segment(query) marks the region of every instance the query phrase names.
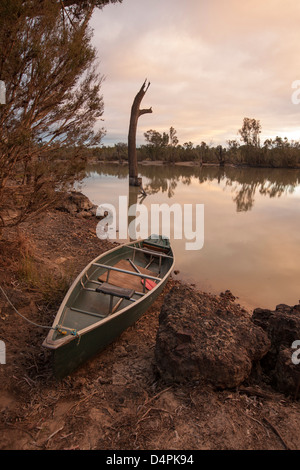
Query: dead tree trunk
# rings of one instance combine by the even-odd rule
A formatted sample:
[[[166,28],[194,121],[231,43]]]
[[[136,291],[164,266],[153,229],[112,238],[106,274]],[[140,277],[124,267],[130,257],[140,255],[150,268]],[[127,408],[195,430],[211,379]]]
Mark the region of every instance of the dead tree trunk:
[[[136,147],[136,135],[138,119],[142,114],[152,113],[152,108],[146,109],[140,109],[140,104],[144,96],[150,85],[150,81],[146,86],[147,78],[141,88],[137,94],[132,104],[130,121],[128,137],[128,151],[129,173],[129,185],[134,186],[139,186],[142,184],[138,179],[137,158]]]

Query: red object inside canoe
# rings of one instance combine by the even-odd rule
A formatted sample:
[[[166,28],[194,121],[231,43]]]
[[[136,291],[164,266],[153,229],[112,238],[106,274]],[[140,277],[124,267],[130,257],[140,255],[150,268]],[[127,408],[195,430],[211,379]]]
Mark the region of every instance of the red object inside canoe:
[[[143,285],[145,282],[145,286],[148,290],[152,290],[155,286],[156,287],[157,284],[153,281],[148,279],[142,279],[141,282]]]

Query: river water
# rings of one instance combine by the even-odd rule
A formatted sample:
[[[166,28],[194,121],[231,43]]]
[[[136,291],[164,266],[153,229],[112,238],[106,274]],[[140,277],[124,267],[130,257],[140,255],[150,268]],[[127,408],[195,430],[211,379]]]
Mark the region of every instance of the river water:
[[[159,165],[139,165],[139,171],[147,195],[144,199],[136,188],[129,188],[127,165],[109,164],[93,164],[88,169],[87,175],[80,185],[80,190],[90,198],[92,202],[98,205],[112,204],[116,208],[117,220],[124,214],[124,208],[120,203],[119,196],[127,197],[129,207],[133,204],[147,208],[150,215],[153,204],[179,204],[184,214],[184,204],[193,206],[193,229],[204,235],[204,243],[201,249],[186,250],[187,239],[182,228],[182,239],[176,239],[172,216],[170,233],[176,261],[177,278],[195,284],[202,290],[218,294],[228,289],[237,297],[240,304],[250,309],[257,307],[274,309],[277,304],[282,303],[293,305],[299,302],[300,294],[300,170],[248,168],[240,168],[211,166],[207,167],[176,165],[171,166]],[[204,222],[197,225],[196,214],[196,204],[204,208]]]

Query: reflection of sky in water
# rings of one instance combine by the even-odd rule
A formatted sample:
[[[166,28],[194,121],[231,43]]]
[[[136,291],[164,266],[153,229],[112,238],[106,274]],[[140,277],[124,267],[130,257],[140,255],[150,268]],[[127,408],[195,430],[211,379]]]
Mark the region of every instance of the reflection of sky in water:
[[[198,251],[185,251],[186,240],[173,240],[173,246],[176,258],[176,268],[180,271],[179,278],[195,283],[201,289],[215,293],[229,289],[238,297],[241,304],[256,307],[274,308],[279,303],[296,304],[300,298],[300,220],[299,216],[300,200],[299,172],[290,170],[263,170],[256,169],[228,170],[219,177],[218,170],[214,169],[200,172],[199,168],[193,169],[186,168],[181,172],[178,168],[174,168],[175,178],[172,179],[172,168],[152,167],[143,173],[143,184],[149,194],[142,202],[150,210],[151,204],[204,204],[205,217],[204,238],[204,248]],[[118,207],[118,196],[128,195],[128,181],[125,174],[118,174],[114,165],[105,175],[100,175],[95,172],[83,182],[82,191],[96,204],[110,203]],[[138,192],[134,193],[133,202],[136,202]],[[109,175],[109,171],[116,174]]]

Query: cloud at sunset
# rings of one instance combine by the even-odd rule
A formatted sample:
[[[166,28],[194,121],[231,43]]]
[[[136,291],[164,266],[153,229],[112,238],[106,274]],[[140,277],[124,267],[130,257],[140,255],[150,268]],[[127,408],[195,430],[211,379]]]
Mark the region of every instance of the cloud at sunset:
[[[190,140],[196,145],[202,142],[225,145],[227,139],[238,139],[237,131],[241,127],[244,116],[259,119],[262,126],[261,140],[278,135],[299,141],[300,106],[292,103],[292,83],[300,77],[298,58],[300,34],[298,24],[300,6],[297,0],[280,1],[276,0],[256,1],[187,0],[183,2],[176,0],[123,0],[122,4],[111,5],[95,12],[91,25],[94,31],[93,42],[98,51],[100,72],[106,77],[102,90],[105,104],[104,123],[107,133],[103,143],[107,145],[127,141],[130,108],[135,95],[146,77],[150,80],[151,85],[142,103],[144,107],[153,107],[153,114],[142,116],[139,121],[138,132],[138,144],[144,143],[143,133],[150,129],[166,132],[172,126],[176,129],[180,144]]]

